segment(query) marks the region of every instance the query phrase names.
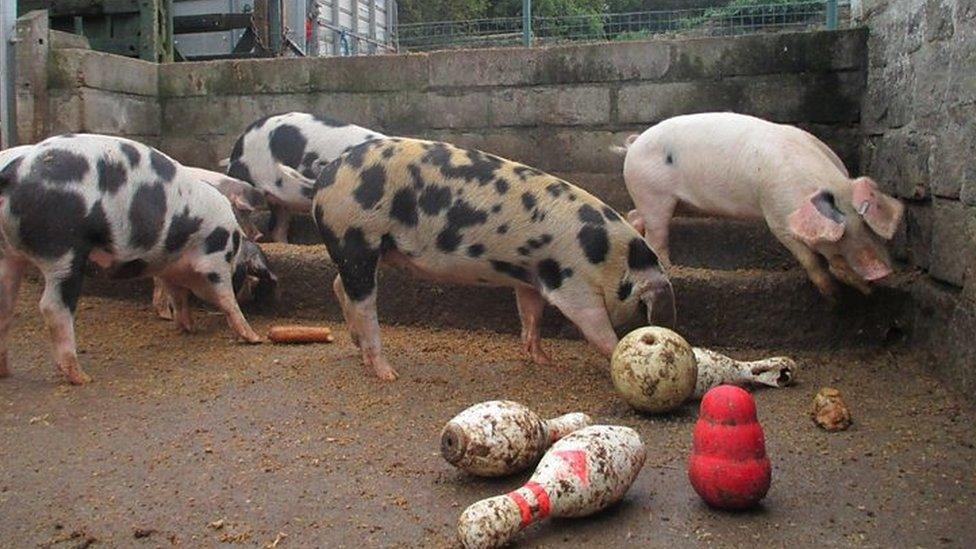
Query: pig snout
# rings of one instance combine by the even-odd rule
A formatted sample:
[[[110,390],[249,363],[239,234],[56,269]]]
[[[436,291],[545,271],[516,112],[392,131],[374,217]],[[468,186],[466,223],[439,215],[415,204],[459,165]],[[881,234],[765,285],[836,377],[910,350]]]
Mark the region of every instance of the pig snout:
[[[650,279],[650,284],[642,297],[647,309],[647,323],[652,326],[656,325],[674,328],[677,324],[676,306],[673,285],[665,274],[659,271],[654,271]]]
[[[866,280],[873,282],[884,278],[890,275],[893,271],[889,264],[874,251],[869,249],[865,249],[860,251],[855,257],[853,262],[852,267],[858,274]]]

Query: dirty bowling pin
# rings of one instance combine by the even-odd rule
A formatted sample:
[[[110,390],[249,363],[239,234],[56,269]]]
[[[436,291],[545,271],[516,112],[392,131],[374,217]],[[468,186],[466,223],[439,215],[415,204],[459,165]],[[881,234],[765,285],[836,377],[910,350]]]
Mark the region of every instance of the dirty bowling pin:
[[[760,384],[775,387],[784,387],[792,383],[797,365],[793,359],[786,357],[775,357],[754,361],[738,361],[714,351],[694,346],[693,350],[698,367],[698,375],[693,397],[700,398],[710,389],[725,384],[743,386],[753,384]]]
[[[487,401],[470,407],[459,414],[446,424],[441,434],[441,453],[445,460],[459,469],[475,475],[490,477],[508,475],[524,470],[537,461],[549,446],[569,433],[590,425],[593,421],[586,414],[578,413],[567,414],[548,420],[544,420],[527,407],[512,401]]]
[[[531,478],[524,486],[510,493],[479,501],[468,507],[459,518],[458,531],[460,542],[466,549],[498,547],[505,544],[518,532],[533,522],[550,517],[579,517],[595,513],[620,500],[636,478],[644,463],[646,455],[645,447],[636,432],[630,428],[618,426],[591,426],[574,432],[557,442],[543,457]]]

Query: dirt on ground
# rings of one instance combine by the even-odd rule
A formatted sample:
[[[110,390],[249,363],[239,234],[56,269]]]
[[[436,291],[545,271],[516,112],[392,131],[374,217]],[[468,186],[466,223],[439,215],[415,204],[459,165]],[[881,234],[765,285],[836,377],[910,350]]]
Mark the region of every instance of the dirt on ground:
[[[171,324],[154,319],[147,304],[84,296],[78,311],[78,339],[83,367],[96,381],[84,387],[67,386],[52,367],[49,341],[36,307],[37,287],[23,290],[10,346],[11,377],[0,380],[0,538],[7,547],[168,546],[213,546],[225,544],[265,547],[453,546],[457,516],[471,502],[515,489],[529,474],[487,481],[459,473],[439,457],[439,432],[446,420],[473,403],[498,398],[517,400],[548,416],[582,410],[601,422],[637,428],[649,449],[647,464],[623,502],[592,518],[553,520],[527,528],[515,541],[523,546],[949,546],[972,547],[976,542],[975,410],[927,374],[925,360],[905,348],[798,354],[799,383],[788,389],[759,390],[755,394],[773,468],[772,488],[760,509],[744,513],[720,513],[705,506],[690,487],[685,469],[698,404],[692,402],[669,416],[642,416],[630,410],[614,392],[605,361],[582,341],[546,340],[558,366],[539,367],[523,361],[516,336],[485,332],[382,326],[386,351],[402,377],[388,384],[367,375],[343,328],[336,324],[337,342],[310,346],[247,346],[235,343],[221,316],[198,310],[196,334],[179,335]],[[813,397],[822,386],[839,388],[852,413],[853,427],[837,434],[823,431],[809,417]],[[742,359],[778,353],[774,350],[727,353]],[[272,319],[254,318],[255,327],[266,333]]]

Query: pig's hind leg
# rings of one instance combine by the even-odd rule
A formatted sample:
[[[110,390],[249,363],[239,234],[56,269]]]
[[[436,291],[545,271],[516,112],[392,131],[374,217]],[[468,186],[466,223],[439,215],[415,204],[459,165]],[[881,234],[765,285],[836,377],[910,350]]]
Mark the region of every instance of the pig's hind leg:
[[[545,305],[545,301],[536,289],[518,285],[515,289],[518,312],[521,323],[521,337],[524,350],[535,364],[548,365],[552,364],[552,360],[542,348],[540,330],[540,325]]]
[[[8,356],[8,335],[13,320],[15,307],[24,270],[27,264],[27,260],[13,252],[8,248],[4,247],[0,252],[2,256],[0,260],[0,377],[9,377]]]
[[[360,345],[360,340],[351,316],[349,309],[349,301],[342,282],[341,276],[337,275],[333,282],[333,290],[340,305],[344,320],[345,320],[352,341],[358,348]]]
[[[57,366],[70,383],[78,385],[90,382],[92,378],[82,371],[77,360],[74,320],[74,313],[81,290],[84,264],[88,254],[76,248],[57,261],[40,266],[45,280],[45,285],[39,306],[51,336]]]
[[[153,297],[152,299],[153,307],[158,317],[165,320],[175,320],[173,298],[166,287],[164,287],[164,283],[159,277],[153,277]]]

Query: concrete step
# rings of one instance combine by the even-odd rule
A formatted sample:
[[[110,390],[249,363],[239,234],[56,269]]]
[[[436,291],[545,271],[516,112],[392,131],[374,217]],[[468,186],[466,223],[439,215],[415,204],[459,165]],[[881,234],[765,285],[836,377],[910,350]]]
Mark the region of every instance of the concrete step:
[[[680,266],[725,270],[746,269],[759,269],[782,270],[795,267],[798,263],[772,235],[764,223],[701,217],[677,217],[672,222],[670,241],[671,258],[674,264]],[[289,241],[294,244],[311,245],[322,244],[310,216],[296,216],[292,220],[289,232]],[[262,229],[266,228],[268,214],[258,214],[258,226]]]
[[[870,346],[885,343],[908,329],[910,301],[906,275],[877,288],[873,295],[865,298],[852,290],[842,295],[841,304],[832,308],[819,296],[800,269],[776,271],[745,269],[727,271],[677,267],[672,274],[678,309],[678,331],[696,344],[711,346],[811,349]],[[515,334],[520,329],[512,289],[432,284],[390,267],[381,271],[379,285],[379,315],[381,323],[491,330]],[[341,321],[341,314],[330,285],[336,273],[323,246],[269,244],[264,246],[280,282],[278,299],[272,304],[246,306],[248,314],[298,317],[335,323]],[[125,282],[90,279],[85,290],[102,295],[149,300],[149,285],[147,281]],[[543,329],[546,336],[576,337],[576,331],[555,308],[548,308]]]

